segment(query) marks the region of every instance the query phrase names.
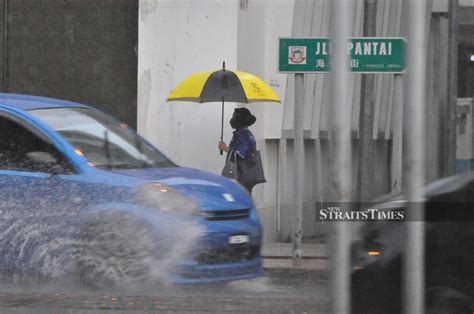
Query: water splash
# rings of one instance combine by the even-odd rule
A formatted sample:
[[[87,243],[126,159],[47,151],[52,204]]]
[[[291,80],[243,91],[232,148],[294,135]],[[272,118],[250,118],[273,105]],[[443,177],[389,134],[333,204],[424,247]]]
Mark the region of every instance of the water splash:
[[[73,206],[63,206],[46,201],[34,202],[11,200],[0,200],[0,257],[2,282],[15,284],[28,285],[46,281],[52,282],[70,278],[80,284],[97,288],[112,287],[128,287],[141,286],[157,282],[169,284],[171,277],[181,262],[191,257],[192,249],[204,234],[204,227],[191,216],[187,215],[162,214],[157,211],[135,213],[110,209],[105,211],[95,212]]]

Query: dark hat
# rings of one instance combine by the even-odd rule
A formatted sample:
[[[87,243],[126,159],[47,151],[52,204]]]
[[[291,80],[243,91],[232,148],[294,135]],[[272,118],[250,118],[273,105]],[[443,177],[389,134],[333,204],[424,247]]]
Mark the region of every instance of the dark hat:
[[[235,108],[234,113],[234,115],[239,115],[242,126],[248,127],[249,126],[253,125],[256,121],[256,117],[252,115],[248,109],[246,108]]]

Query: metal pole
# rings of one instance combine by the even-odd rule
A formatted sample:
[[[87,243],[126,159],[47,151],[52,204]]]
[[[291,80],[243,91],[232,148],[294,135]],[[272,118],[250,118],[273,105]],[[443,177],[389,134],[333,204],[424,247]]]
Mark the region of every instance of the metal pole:
[[[304,74],[298,72],[295,76],[295,95],[294,118],[294,188],[293,186],[295,216],[293,234],[293,242],[292,255],[294,260],[302,257],[302,234],[303,199],[304,181],[304,140],[303,136],[304,126]]]
[[[394,77],[394,86],[393,119],[392,153],[391,174],[391,192],[397,192],[402,190],[403,156],[403,152],[402,148],[403,142],[403,107],[404,103],[403,82],[403,76],[397,73]]]
[[[425,30],[427,26],[427,13],[431,14],[431,8],[426,0],[410,0],[408,12],[408,45],[407,62],[408,66],[406,83],[407,99],[404,111],[404,129],[411,132],[404,132],[404,142],[406,146],[406,160],[405,171],[408,206],[406,229],[405,249],[403,269],[404,284],[403,297],[403,312],[408,314],[417,313],[424,313],[424,221],[423,187],[425,175],[424,164],[425,125],[424,119],[426,96],[426,59],[429,29]]]
[[[349,202],[351,198],[351,117],[351,110],[348,85],[349,73],[348,58],[346,47],[350,27],[349,22],[351,20],[352,0],[331,0],[330,28],[332,45],[331,50],[331,103],[331,139],[334,150],[332,154],[334,161],[331,168],[331,183],[334,188],[336,200],[342,202]],[[349,251],[350,223],[346,222],[335,222],[331,242],[332,261],[331,266],[331,304],[333,313],[348,313],[350,309],[349,284]]]
[[[362,89],[360,105],[359,131],[358,170],[357,199],[363,201],[369,201],[375,196],[373,183],[374,173],[374,159],[375,151],[373,135],[374,118],[375,98],[375,74],[364,74],[361,79],[361,89]],[[376,0],[364,0],[364,37],[375,37],[376,29],[376,14],[377,4]]]
[[[448,100],[446,126],[447,133],[445,146],[446,162],[446,169],[445,176],[447,176],[455,174],[456,168],[456,118],[457,96],[457,85],[458,69],[457,65],[458,59],[458,39],[457,35],[458,29],[458,0],[449,0],[449,13],[448,62]]]

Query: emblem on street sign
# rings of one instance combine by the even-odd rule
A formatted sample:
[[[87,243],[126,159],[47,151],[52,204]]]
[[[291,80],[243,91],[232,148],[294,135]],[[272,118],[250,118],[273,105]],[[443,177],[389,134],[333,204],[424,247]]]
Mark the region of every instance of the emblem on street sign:
[[[306,64],[306,46],[289,46],[288,61],[289,64]]]

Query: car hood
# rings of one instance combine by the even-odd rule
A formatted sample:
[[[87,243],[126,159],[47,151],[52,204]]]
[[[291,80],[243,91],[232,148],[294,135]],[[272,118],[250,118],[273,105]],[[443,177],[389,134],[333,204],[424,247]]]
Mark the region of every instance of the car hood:
[[[182,167],[171,167],[169,168],[156,168],[117,170],[113,170],[113,173],[136,178],[153,183],[159,183],[170,187],[176,191],[181,193],[192,200],[203,210],[223,210],[253,208],[252,200],[246,190],[238,184],[221,176],[195,169]]]

